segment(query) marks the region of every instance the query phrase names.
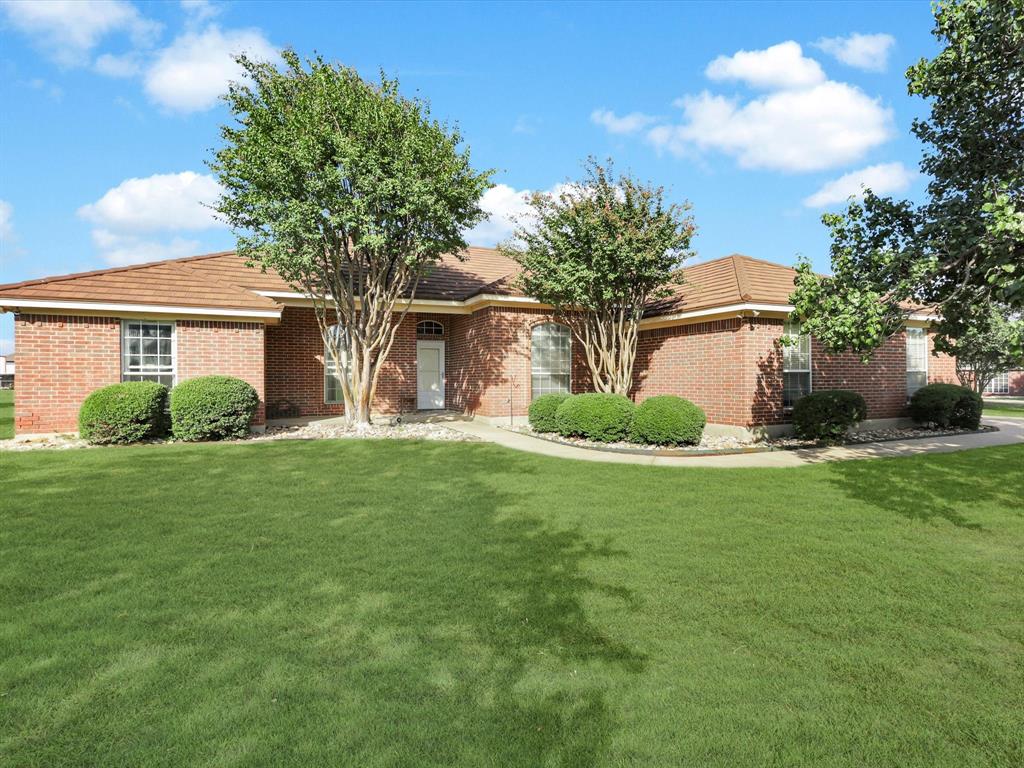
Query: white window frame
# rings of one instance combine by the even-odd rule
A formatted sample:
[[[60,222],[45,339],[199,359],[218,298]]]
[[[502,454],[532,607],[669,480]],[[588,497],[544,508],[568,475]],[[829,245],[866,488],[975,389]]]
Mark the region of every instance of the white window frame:
[[[431,338],[432,339],[439,339],[444,336],[445,330],[444,325],[439,321],[431,319],[425,319],[417,322],[416,327],[417,336],[423,335]],[[440,330],[436,333],[429,331],[421,331],[421,326],[435,326]]]
[[[1010,378],[1009,371],[1005,371],[1000,373],[995,374],[989,384],[985,391],[986,394],[995,395],[1008,395],[1010,390]]]
[[[324,404],[335,405],[340,404],[344,404],[344,394],[342,385],[339,378],[336,389],[337,399],[330,399],[328,395],[329,390],[328,383],[331,378],[338,378],[338,374],[334,367],[333,359],[329,353],[328,345],[325,343],[323,348],[324,352],[323,371],[323,392]],[[344,359],[343,366],[347,370],[349,363],[347,356],[347,350],[342,350]],[[334,329],[340,329],[340,325],[336,324],[329,327],[329,333],[337,333]]]
[[[928,381],[928,336],[927,329],[914,326],[908,326],[905,329],[906,359],[906,373],[907,375],[905,380],[906,394],[908,402],[913,394],[910,388],[909,377],[910,373],[924,374],[924,383],[920,385],[917,389],[927,385]],[[919,338],[921,342],[913,342],[923,344],[923,355],[920,356],[923,361],[923,368],[911,368],[911,350],[912,338]]]
[[[546,390],[537,394],[534,385],[534,376],[541,375],[552,376],[552,370],[538,370],[535,363],[534,344],[534,336],[538,329],[549,327],[558,327],[564,329],[568,342],[567,373],[568,379],[566,393],[572,393],[573,342],[571,329],[566,325],[552,321],[539,323],[531,327],[530,332],[530,389],[531,401],[544,394],[555,394],[555,390]]]
[[[170,388],[177,384],[177,337],[175,321],[147,319],[122,319],[120,333],[120,381],[138,381],[152,380],[143,377],[150,376],[169,376],[171,380]],[[169,370],[164,368],[148,369],[141,366],[134,370],[130,369],[128,365],[129,352],[127,341],[127,330],[132,325],[148,325],[169,326],[171,331],[170,339],[171,345],[171,365]],[[140,344],[139,357],[142,353]]]
[[[785,320],[783,328],[783,335],[796,340],[796,345],[783,345],[783,402],[784,410],[788,411],[793,408],[793,404],[785,405],[785,373],[806,373],[808,377],[808,385],[807,394],[813,393],[813,353],[811,335],[802,332],[802,325],[796,320]],[[790,368],[787,351],[806,344],[806,350],[807,368]]]

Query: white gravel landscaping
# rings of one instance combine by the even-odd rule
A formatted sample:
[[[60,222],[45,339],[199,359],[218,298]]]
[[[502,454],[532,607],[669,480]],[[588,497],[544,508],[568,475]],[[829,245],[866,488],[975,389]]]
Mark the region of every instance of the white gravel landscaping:
[[[313,422],[308,424],[284,426],[269,426],[264,433],[254,433],[245,439],[220,441],[227,443],[257,442],[288,439],[303,440],[330,439],[382,439],[460,441],[479,441],[477,437],[437,424],[427,423],[373,424],[368,428],[360,431],[340,423]],[[45,449],[58,450],[104,447],[91,445],[73,434],[42,436],[35,438],[0,440],[0,451],[25,451]],[[175,443],[170,439],[143,441],[139,444],[158,445]]]

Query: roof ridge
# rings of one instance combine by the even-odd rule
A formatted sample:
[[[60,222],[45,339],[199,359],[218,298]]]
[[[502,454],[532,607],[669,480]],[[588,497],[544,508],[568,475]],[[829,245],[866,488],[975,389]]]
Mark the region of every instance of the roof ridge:
[[[117,273],[165,265],[173,266],[188,262],[204,260],[229,255],[235,255],[236,251],[229,250],[205,254],[174,258],[81,272],[37,278],[18,282],[0,285],[0,291],[17,288],[61,282],[74,279]]]
[[[736,280],[738,292],[742,300],[749,301],[752,295],[750,282],[743,266],[743,260],[736,255],[729,257],[731,262]]]
[[[748,261],[791,270],[795,270],[794,267],[771,260],[754,257],[745,254],[735,253],[730,256]]]

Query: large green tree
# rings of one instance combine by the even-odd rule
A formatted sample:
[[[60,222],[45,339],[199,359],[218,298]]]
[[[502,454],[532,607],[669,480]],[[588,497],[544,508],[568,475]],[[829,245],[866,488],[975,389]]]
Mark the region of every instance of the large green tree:
[[[398,82],[382,75],[379,83],[368,82],[352,69],[317,58],[303,62],[294,51],[283,52],[283,68],[239,56],[247,80],[232,84],[225,98],[236,122],[221,128],[223,143],[211,165],[225,190],[216,208],[236,232],[238,252],[254,264],[271,269],[311,299],[327,351],[340,375],[347,419],[359,425],[368,424],[378,376],[423,274],[444,254],[459,253],[466,247],[463,232],[484,217],[478,201],[489,184],[490,172],[475,172],[458,130],[432,119],[428,103],[400,95]]]
[[[981,395],[997,374],[1024,367],[1024,355],[1019,348],[1021,339],[1024,335],[1024,320],[1011,317],[1003,308],[992,306],[986,316],[976,318],[969,327],[955,339],[941,336],[935,341],[938,351],[954,356],[957,375],[962,385],[970,387]]]
[[[629,394],[640,322],[648,302],[668,295],[673,284],[681,283],[679,268],[686,257],[695,228],[687,204],[668,204],[662,187],[653,187],[590,159],[582,180],[564,185],[557,194],[535,193],[529,201],[529,212],[517,224],[515,235],[501,248],[522,267],[519,284],[527,294],[552,307],[582,346],[594,388],[600,392]]]
[[[852,202],[844,213],[823,216],[831,234],[831,276],[817,276],[806,259],[800,265],[793,303],[806,328],[831,349],[852,349],[868,357],[885,339],[900,330],[908,313],[921,306],[936,309],[942,317],[938,333],[949,340],[983,328],[994,303],[1016,311],[1024,307],[1024,0],[965,0],[936,4],[934,35],[944,47],[934,59],[921,61],[907,69],[908,91],[929,101],[930,115],[913,123],[912,132],[926,146],[920,169],[929,179],[926,202],[919,206],[878,196],[866,189],[863,202]]]

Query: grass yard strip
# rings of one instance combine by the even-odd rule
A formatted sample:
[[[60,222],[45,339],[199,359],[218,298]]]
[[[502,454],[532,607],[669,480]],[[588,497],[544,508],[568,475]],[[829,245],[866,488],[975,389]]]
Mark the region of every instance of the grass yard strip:
[[[1024,446],[784,469],[674,469],[555,460],[487,445],[388,441],[280,441],[260,444],[190,445],[0,454],[0,765],[43,765],[676,766],[798,765],[1019,766],[1024,760],[1024,504]]]
[[[14,438],[14,390],[0,390],[0,440]]]

